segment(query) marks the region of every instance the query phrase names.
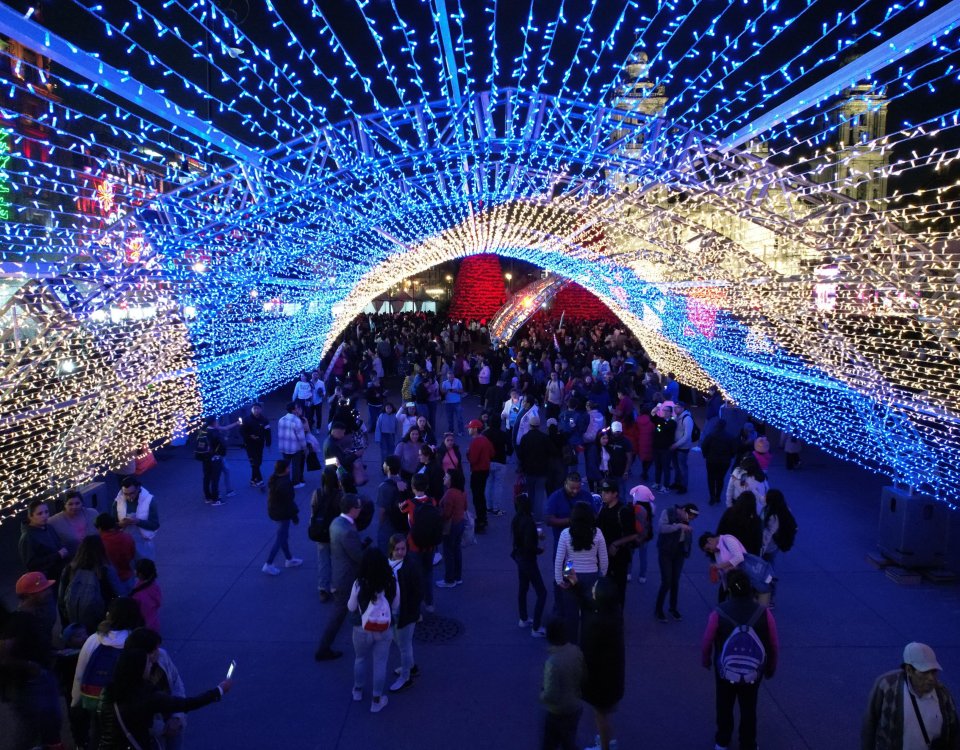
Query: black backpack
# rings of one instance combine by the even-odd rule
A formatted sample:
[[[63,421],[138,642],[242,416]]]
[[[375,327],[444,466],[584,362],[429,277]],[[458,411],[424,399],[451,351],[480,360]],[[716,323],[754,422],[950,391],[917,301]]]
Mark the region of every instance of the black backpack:
[[[207,433],[204,431],[199,434],[197,438],[194,454],[194,460],[203,461],[210,457],[211,453],[211,447],[209,438]]]
[[[784,510],[786,511],[778,516],[778,531],[774,534],[773,539],[779,549],[784,552],[789,551],[794,545],[798,527],[796,520],[791,511],[785,505]]]
[[[415,507],[413,524],[411,528],[411,534],[414,544],[421,549],[436,547],[442,542],[443,534],[443,520],[439,508],[429,500],[419,501],[414,498]]]

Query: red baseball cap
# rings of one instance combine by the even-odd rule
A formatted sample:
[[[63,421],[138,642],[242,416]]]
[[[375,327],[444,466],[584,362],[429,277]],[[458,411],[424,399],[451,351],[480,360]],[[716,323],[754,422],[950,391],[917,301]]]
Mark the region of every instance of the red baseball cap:
[[[475,419],[467,422],[467,429],[483,429],[484,425],[480,420]]]
[[[15,589],[18,596],[22,596],[39,593],[53,586],[57,582],[49,580],[42,572],[30,572],[20,577],[16,583]]]

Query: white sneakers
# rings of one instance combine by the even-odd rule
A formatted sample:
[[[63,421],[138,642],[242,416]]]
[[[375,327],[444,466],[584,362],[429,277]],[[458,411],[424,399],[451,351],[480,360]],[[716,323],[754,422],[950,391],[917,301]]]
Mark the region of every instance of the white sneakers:
[[[544,627],[541,627],[537,629],[531,629],[531,636],[535,638],[545,638],[547,634]]]
[[[370,712],[373,713],[377,713],[383,709],[388,703],[388,697],[385,695],[383,695],[378,697],[374,697],[371,703]]]
[[[280,569],[274,565],[266,562],[261,569],[264,574],[275,576],[280,575]],[[303,560],[298,558],[292,558],[285,561],[284,566],[286,568],[295,568],[300,566],[303,564]]]

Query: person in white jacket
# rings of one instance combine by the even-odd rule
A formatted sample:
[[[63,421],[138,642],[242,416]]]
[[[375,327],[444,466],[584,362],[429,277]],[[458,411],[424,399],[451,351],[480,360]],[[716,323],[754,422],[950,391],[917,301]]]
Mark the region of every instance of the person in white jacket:
[[[106,617],[97,632],[88,637],[80,651],[71,691],[71,706],[81,706],[92,709],[91,700],[97,697],[89,694],[86,700],[82,700],[81,686],[85,680],[85,674],[95,651],[101,646],[121,650],[130,632],[144,624],[138,603],[130,597],[120,597],[113,600],[108,607]]]

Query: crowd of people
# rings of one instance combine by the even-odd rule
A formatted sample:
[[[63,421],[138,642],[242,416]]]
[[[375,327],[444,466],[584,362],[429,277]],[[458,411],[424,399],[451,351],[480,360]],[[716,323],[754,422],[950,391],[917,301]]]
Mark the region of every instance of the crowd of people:
[[[16,581],[17,610],[3,613],[0,646],[0,690],[20,721],[9,733],[12,748],[66,748],[63,726],[66,715],[71,747],[99,750],[124,750],[149,747],[180,748],[186,713],[221,699],[232,688],[232,679],[221,680],[215,688],[189,698],[174,662],[161,645],[162,592],[157,569],[153,539],[160,526],[159,504],[134,475],[122,477],[119,490],[105,513],[86,507],[80,492],[67,492],[61,511],[51,516],[48,503],[35,499],[28,506],[18,549],[26,572]]]
[[[632,582],[647,583],[648,547],[656,549],[660,579],[652,614],[658,623],[683,620],[678,604],[681,573],[695,543],[709,558],[719,600],[705,627],[701,658],[716,681],[716,749],[729,747],[734,733],[734,707],[739,704],[739,748],[755,749],[759,684],[776,672],[779,644],[774,613],[778,556],[791,550],[799,527],[784,497],[770,479],[772,447],[764,429],[713,389],[702,396],[682,388],[672,373],[661,373],[632,336],[609,324],[576,322],[559,329],[542,319],[527,325],[512,345],[490,343],[483,328],[421,314],[362,316],[345,333],[326,364],[299,377],[274,431],[259,402],[232,423],[210,419],[196,440],[194,456],[202,465],[204,501],[220,507],[232,493],[224,435],[237,428],[250,464],[250,486],[263,489],[276,536],[261,570],[270,577],[303,564],[290,550],[290,527],[301,522],[297,491],[306,487],[306,472],[320,471],[320,481],[310,500],[307,533],[317,550],[317,597],[329,606],[314,656],[321,663],[344,656],[336,647],[343,624],[349,621],[354,655],[352,697],[380,713],[392,694],[409,689],[420,675],[412,646],[415,626],[435,613],[434,588],[456,589],[464,580],[463,546],[510,510],[510,555],[516,564],[518,626],[549,645],[540,700],[545,708],[543,748],[575,748],[583,700],[593,709],[597,749],[616,747],[612,715],[623,697],[626,683],[624,608]],[[220,699],[233,685],[228,678],[212,690],[189,699],[160,638],[162,599],[152,538],[160,526],[158,504],[136,476],[126,476],[108,512],[97,515],[74,492],[54,517],[45,503],[30,504],[19,547],[26,572],[16,586],[22,604],[4,629],[2,670],[17,687],[15,704],[27,741],[58,747],[61,699],[68,707],[69,725],[77,747],[179,747],[184,713]],[[920,726],[925,737],[957,742],[956,713],[948,693],[931,677],[940,669],[929,647],[911,643],[900,679],[888,678],[872,699],[863,748],[912,747],[889,739]],[[708,504],[727,506],[716,529],[694,531],[700,508],[688,499],[690,462],[698,453],[705,462]],[[801,442],[784,435],[787,470],[799,467]],[[904,684],[925,708],[915,718],[901,708]],[[264,449],[275,444],[281,457],[264,481]],[[386,677],[392,643],[400,656],[392,682]]]

